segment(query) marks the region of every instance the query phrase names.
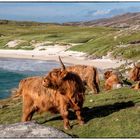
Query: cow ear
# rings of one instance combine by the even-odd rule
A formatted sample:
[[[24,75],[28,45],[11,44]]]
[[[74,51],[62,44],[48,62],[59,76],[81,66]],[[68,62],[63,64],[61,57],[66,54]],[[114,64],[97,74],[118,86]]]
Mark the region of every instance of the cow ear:
[[[61,76],[60,74],[61,79],[63,79],[67,76],[68,72],[65,70],[64,70],[61,72]]]

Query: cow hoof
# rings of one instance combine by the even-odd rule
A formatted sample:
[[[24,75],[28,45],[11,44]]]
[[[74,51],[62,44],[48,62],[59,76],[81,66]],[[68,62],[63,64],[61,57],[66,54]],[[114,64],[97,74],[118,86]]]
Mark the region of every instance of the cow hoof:
[[[80,121],[79,123],[80,125],[84,125],[86,123],[84,121]]]
[[[67,130],[71,129],[71,127],[69,126],[64,126],[64,129]]]

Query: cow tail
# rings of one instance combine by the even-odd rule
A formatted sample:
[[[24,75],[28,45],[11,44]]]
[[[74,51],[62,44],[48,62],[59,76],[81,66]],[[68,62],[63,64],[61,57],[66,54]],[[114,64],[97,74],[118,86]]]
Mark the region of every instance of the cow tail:
[[[95,82],[96,80],[95,84],[96,82],[97,92],[100,92],[99,86],[100,84],[99,76],[97,68],[95,68]]]
[[[10,96],[14,99],[19,98],[22,94],[21,90],[18,88],[14,89],[12,91],[12,96]]]
[[[97,69],[96,70],[96,80],[98,84],[100,84],[99,75]]]
[[[21,80],[19,84],[19,87],[14,89],[13,91],[12,89],[12,97],[13,99],[18,98],[22,95],[22,85],[25,81],[26,80]]]

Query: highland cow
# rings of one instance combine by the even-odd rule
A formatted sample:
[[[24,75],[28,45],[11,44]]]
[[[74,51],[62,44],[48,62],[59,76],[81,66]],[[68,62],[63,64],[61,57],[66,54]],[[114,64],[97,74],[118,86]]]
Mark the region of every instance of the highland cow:
[[[100,82],[99,81],[99,77],[98,73],[97,68],[93,67],[94,66],[79,65],[76,65],[72,66],[68,66],[66,67],[67,71],[72,72],[73,72],[79,75],[82,80],[85,86],[86,84],[92,91],[92,92],[96,94],[100,92],[99,86]]]
[[[104,79],[106,80],[105,83],[105,88],[104,86],[105,90],[109,90],[122,87],[122,80],[121,82],[120,77],[118,73],[116,72],[110,71],[106,71],[104,74]]]
[[[23,99],[23,111],[22,120],[23,122],[31,120],[34,113],[37,112],[41,113],[42,112],[49,111],[55,113],[59,111],[64,121],[64,128],[69,130],[70,126],[68,116],[69,112],[68,109],[71,108],[75,111],[79,124],[84,124],[84,121],[81,115],[81,112],[84,100],[84,95],[85,89],[83,84],[82,81],[78,75],[71,72],[68,72],[63,66],[63,69],[54,69],[48,73],[48,75],[44,77],[31,77],[24,79],[19,83],[19,87],[17,91],[17,96],[22,95]]]

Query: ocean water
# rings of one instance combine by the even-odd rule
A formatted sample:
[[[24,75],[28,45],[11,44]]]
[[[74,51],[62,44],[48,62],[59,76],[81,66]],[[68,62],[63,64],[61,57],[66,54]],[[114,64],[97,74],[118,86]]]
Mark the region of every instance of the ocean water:
[[[11,93],[11,90],[17,87],[21,79],[22,79],[26,77],[39,75],[39,76],[47,74],[48,72],[49,71],[54,68],[60,67],[60,64],[58,62],[52,61],[36,60],[22,59],[0,58],[0,99],[3,99],[9,97]]]

